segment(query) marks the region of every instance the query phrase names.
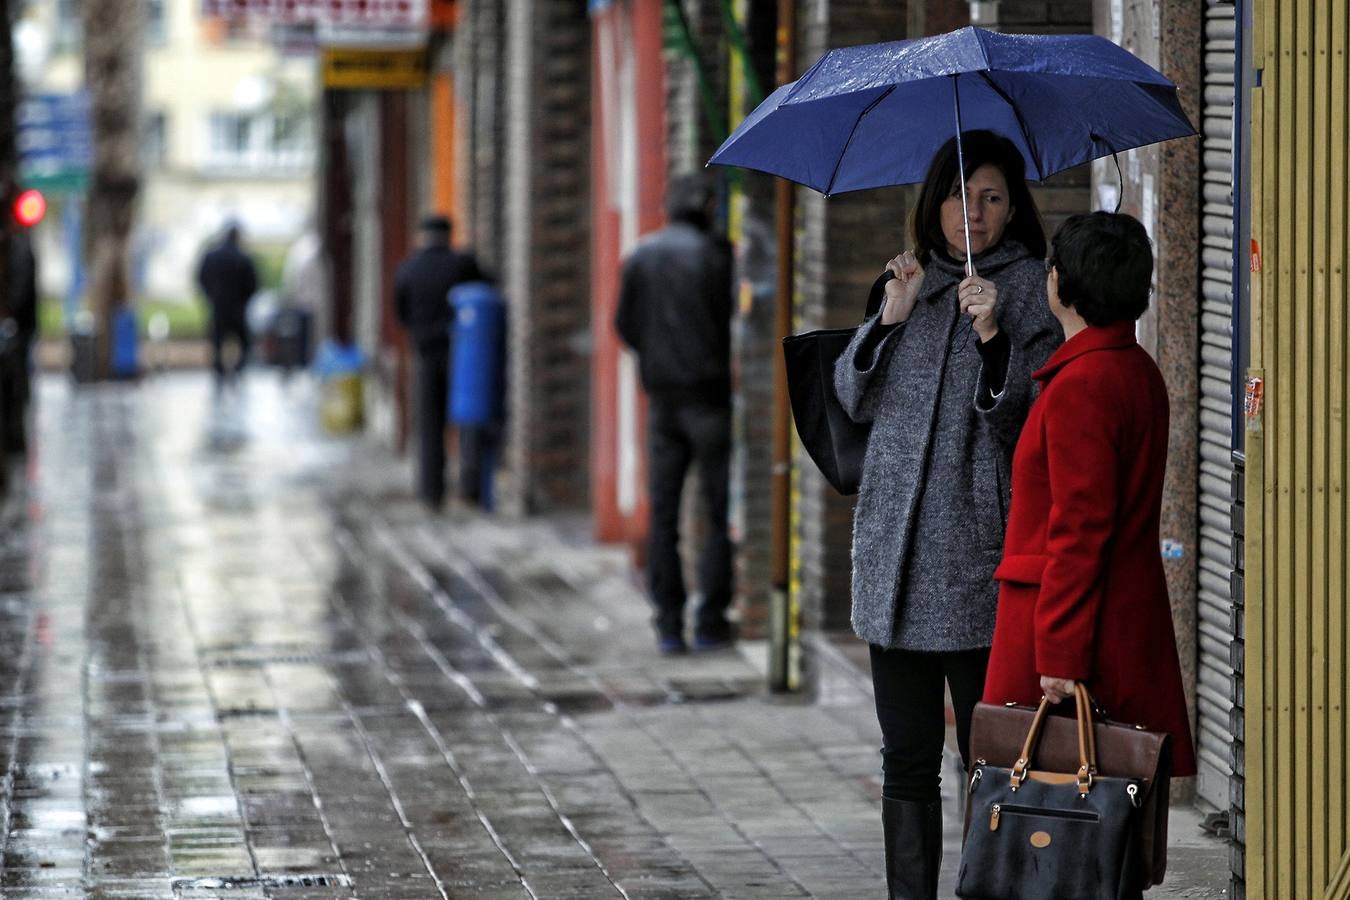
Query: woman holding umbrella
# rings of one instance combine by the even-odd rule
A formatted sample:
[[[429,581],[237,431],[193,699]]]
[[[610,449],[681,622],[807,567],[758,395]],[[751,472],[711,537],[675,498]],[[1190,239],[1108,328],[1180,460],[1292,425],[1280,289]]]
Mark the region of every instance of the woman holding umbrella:
[[[1032,399],[1031,377],[1063,340],[1047,305],[1043,260],[1046,244],[1039,216],[1026,184],[1024,158],[1013,143],[989,131],[968,131],[939,150],[923,183],[913,222],[913,248],[890,260],[873,290],[886,292],[881,312],[865,321],[835,367],[835,390],[852,419],[872,423],[855,517],[852,584],[854,629],[870,646],[876,709],[883,736],[883,819],[888,887],[892,898],[935,898],[941,857],[942,825],[939,784],[945,730],[944,685],[950,688],[963,760],[973,705],[982,697],[998,598],[993,573],[1000,560],[1009,499],[1011,454]]]

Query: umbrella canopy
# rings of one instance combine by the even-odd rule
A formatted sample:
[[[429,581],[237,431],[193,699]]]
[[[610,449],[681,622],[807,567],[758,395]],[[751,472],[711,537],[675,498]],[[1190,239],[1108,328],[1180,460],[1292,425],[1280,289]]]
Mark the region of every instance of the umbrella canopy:
[[[922,181],[937,150],[960,128],[992,130],[1012,140],[1024,155],[1029,179],[1038,181],[1060,171],[1112,153],[1197,133],[1179,105],[1175,85],[1143,61],[1105,38],[1091,35],[1015,35],[969,27],[938,36],[830,50],[796,81],[780,87],[752,112],[709,160],[710,164],[739,166],[778,175],[828,194]]]

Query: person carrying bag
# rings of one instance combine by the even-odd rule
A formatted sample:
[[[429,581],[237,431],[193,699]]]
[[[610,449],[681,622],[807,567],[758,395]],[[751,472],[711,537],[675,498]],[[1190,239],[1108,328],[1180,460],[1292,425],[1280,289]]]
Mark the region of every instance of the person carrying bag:
[[[1152,781],[1195,775],[1196,763],[1160,548],[1160,515],[1167,450],[1169,412],[1167,390],[1155,361],[1135,341],[1135,321],[1148,307],[1153,264],[1151,243],[1142,224],[1128,215],[1100,212],[1070,217],[1053,237],[1046,265],[1048,307],[1064,330],[1065,342],[1032,377],[1042,385],[1018,439],[1012,466],[1012,498],[1002,560],[993,575],[999,583],[998,608],[983,703],[1047,707],[1074,696],[1080,705],[1080,729],[1091,739],[1085,687],[1116,719],[1168,738]],[[999,893],[972,886],[961,896],[993,898],[1137,896],[1142,887],[1161,881],[1165,864],[1165,827],[1158,829],[1157,804],[1166,798],[1160,787],[1149,827],[1136,830],[1150,845],[1123,864],[1134,872],[1129,894],[1121,894],[1120,871],[1087,854],[1080,861],[1095,873],[1092,891],[1041,895],[1011,869]],[[979,823],[972,819],[966,867],[973,872],[984,858]],[[1093,770],[1088,759],[1088,782],[1100,775],[1136,778],[1136,800],[1150,770]],[[984,729],[974,759],[989,746],[988,734],[1006,742],[1010,726],[1006,720]],[[1094,805],[1094,815],[1117,814]]]

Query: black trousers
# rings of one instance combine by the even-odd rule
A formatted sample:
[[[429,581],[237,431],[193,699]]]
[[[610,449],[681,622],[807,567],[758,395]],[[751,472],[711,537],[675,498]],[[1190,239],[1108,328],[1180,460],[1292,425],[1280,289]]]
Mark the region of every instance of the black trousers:
[[[876,711],[883,738],[883,795],[891,799],[929,802],[939,799],[942,756],[946,730],[944,682],[950,688],[959,748],[963,762],[968,763],[970,722],[974,706],[982,697],[989,654],[988,648],[953,652],[923,652],[900,649],[884,649],[872,644],[870,649]]]
[[[493,477],[501,442],[501,423],[494,422],[489,424],[456,426],[459,449],[459,496],[489,511],[494,507],[493,486]]]
[[[683,634],[683,613],[687,598],[679,555],[679,513],[682,490],[691,463],[697,462],[707,521],[697,570],[703,599],[697,615],[696,629],[710,636],[723,636],[727,630],[726,613],[732,598],[733,585],[731,544],[728,529],[728,499],[731,446],[731,409],[727,405],[652,399],[649,408],[649,485],[651,514],[648,563],[651,595],[656,608],[656,625],[662,636]]]
[[[234,338],[238,345],[238,354],[237,361],[232,371],[236,375],[240,373],[246,365],[250,350],[251,337],[247,323],[243,315],[212,315],[211,327],[212,365],[218,380],[223,379],[226,373],[223,356],[223,349],[225,341],[230,338]]]
[[[449,348],[432,347],[418,349],[414,374],[417,423],[417,466],[416,475],[417,493],[423,501],[437,508],[443,503],[445,492],[445,470],[446,466],[445,433],[447,417]]]

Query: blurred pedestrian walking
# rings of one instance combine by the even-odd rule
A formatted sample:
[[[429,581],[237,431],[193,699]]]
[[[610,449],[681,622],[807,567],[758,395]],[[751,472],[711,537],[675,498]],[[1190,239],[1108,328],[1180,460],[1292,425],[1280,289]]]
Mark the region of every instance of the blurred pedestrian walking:
[[[427,215],[419,224],[420,248],[400,266],[395,275],[395,301],[397,318],[408,331],[415,351],[414,370],[418,454],[416,479],[418,496],[432,509],[439,509],[445,500],[445,436],[449,383],[451,334],[454,318],[449,299],[450,289],[461,283],[485,280],[473,253],[454,251],[450,245],[452,223],[444,215]]]
[[[206,297],[211,311],[212,362],[218,390],[229,379],[237,379],[247,363],[250,350],[250,336],[246,313],[248,305],[259,285],[255,261],[241,248],[241,230],[238,223],[227,224],[222,241],[204,255],[198,271],[197,281]],[[231,339],[237,346],[236,361],[227,376],[224,359],[224,345]]]
[[[729,243],[711,230],[714,194],[707,176],[694,174],[673,178],[666,197],[669,225],[644,240],[625,261],[615,327],[625,343],[637,353],[642,384],[648,396],[650,525],[648,571],[659,649],[665,653],[685,652],[684,619],[686,592],[679,555],[679,512],[683,485],[690,465],[696,462],[707,517],[698,571],[702,597],[694,627],[695,649],[715,649],[731,645],[735,633],[726,615],[733,595],[732,550],[728,529],[728,501],[731,437],[730,318],[732,314],[732,257]]]

